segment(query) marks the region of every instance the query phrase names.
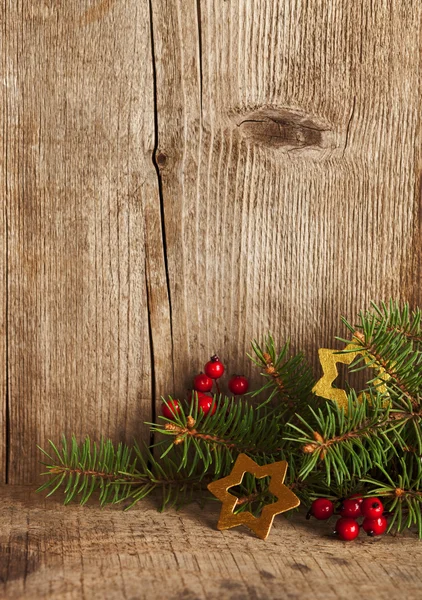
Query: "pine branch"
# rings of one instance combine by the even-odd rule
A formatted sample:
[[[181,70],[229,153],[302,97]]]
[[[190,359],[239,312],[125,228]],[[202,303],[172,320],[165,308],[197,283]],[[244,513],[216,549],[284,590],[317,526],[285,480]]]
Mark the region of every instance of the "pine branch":
[[[153,492],[158,492],[161,496],[161,508],[190,501],[194,492],[202,492],[206,486],[206,478],[201,474],[188,474],[179,468],[179,457],[173,453],[173,457],[168,456],[158,462],[147,448],[142,450],[136,445],[133,450],[120,443],[116,448],[110,440],[101,440],[98,445],[87,437],[80,446],[73,435],[70,445],[64,437],[60,451],[50,440],[51,454],[40,448],[49,461],[43,463],[48,470],[42,474],[50,477],[37,491],[50,490],[47,497],[62,489],[64,494],[64,503],[67,504],[78,497],[81,504],[85,504],[95,492],[99,493],[100,506],[110,503],[117,503],[126,500],[131,500],[130,507]]]
[[[116,449],[110,440],[101,441],[98,445],[87,437],[81,445],[77,442],[73,436],[70,445],[63,437],[61,450],[50,441],[52,454],[40,449],[49,460],[45,474],[50,477],[37,491],[50,490],[47,497],[62,489],[65,505],[78,497],[81,504],[85,504],[98,491],[100,495],[99,500],[101,505],[119,503],[126,500],[131,501],[126,510],[153,492],[158,492],[161,497],[161,510],[172,506],[185,504],[193,499],[199,500],[209,497],[206,486],[213,478],[209,472],[198,472],[194,474],[188,474],[180,468],[180,456],[166,457],[157,461],[147,449],[142,450],[135,445],[133,452],[126,446],[119,444]],[[230,492],[239,498],[236,512],[248,510],[257,515],[265,504],[273,501],[272,495],[268,490],[269,478],[258,479],[246,473],[241,484]],[[309,485],[299,479],[293,480],[285,483],[299,496],[309,498]]]
[[[417,526],[419,538],[422,538],[422,492],[420,491],[422,480],[422,470],[420,458],[415,456],[411,457],[401,457],[399,464],[399,468],[394,470],[394,472],[382,465],[376,465],[379,473],[383,478],[382,480],[371,477],[363,478],[362,482],[370,485],[371,487],[368,491],[368,495],[375,495],[384,498],[386,508],[390,516],[389,532],[393,529],[399,532],[409,528],[413,525]]]
[[[354,338],[360,347],[373,359],[371,363],[363,362],[362,369],[375,364],[379,365],[388,376],[393,384],[398,388],[399,392],[405,396],[412,404],[414,408],[420,406],[420,399],[412,395],[409,390],[411,385],[413,389],[413,383],[417,380],[417,393],[420,389],[419,380],[420,376],[418,372],[413,371],[407,379],[401,376],[398,370],[399,366],[396,361],[385,359],[379,352],[375,343],[366,343],[365,337],[361,332],[355,331]],[[412,354],[412,343],[410,343],[408,348],[406,348],[405,353],[406,358],[409,353],[412,357],[410,364],[406,364],[406,373],[415,367],[415,363],[418,357],[417,354]],[[386,385],[392,385],[388,380]],[[360,359],[361,363],[364,359]],[[358,360],[356,364],[360,361]]]
[[[100,505],[119,501],[128,496],[128,488],[136,476],[134,463],[131,452],[128,447],[119,444],[116,449],[110,441],[100,441],[99,445],[91,443],[88,437],[80,448],[74,436],[69,445],[63,437],[61,452],[51,440],[49,443],[53,456],[44,450],[39,448],[50,461],[44,465],[48,468],[46,473],[50,478],[40,489],[52,488],[48,496],[53,494],[58,488],[64,486],[65,504],[69,503],[75,496],[80,496],[81,504],[85,504],[95,490],[100,490]]]
[[[422,344],[422,319],[421,321],[422,313],[420,308],[417,308],[410,314],[409,304],[405,303],[402,309],[397,302],[390,300],[389,304],[381,303],[380,308],[373,302],[371,303],[375,317],[379,323],[379,327],[384,327],[387,332],[394,332],[403,335],[417,344]]]
[[[281,436],[281,420],[264,408],[255,408],[246,400],[230,398],[219,398],[215,396],[213,401],[219,404],[214,416],[211,409],[206,417],[198,408],[197,400],[193,400],[190,404],[181,403],[181,411],[171,420],[161,417],[158,424],[151,424],[151,431],[171,438],[170,445],[160,441],[159,446],[167,445],[160,457],[165,457],[173,446],[181,447],[181,460],[180,467],[192,475],[199,466],[202,472],[211,474],[213,478],[225,475],[230,469],[238,453],[245,453],[261,464],[279,458],[283,447]]]
[[[251,343],[254,355],[248,355],[252,362],[264,371],[260,374],[268,380],[263,386],[251,395],[255,397],[265,393],[269,394],[261,406],[267,405],[276,397],[279,401],[276,408],[280,410],[287,408],[291,412],[298,409],[299,405],[310,400],[314,379],[310,368],[302,353],[288,357],[289,346],[287,342],[278,353],[276,349],[274,340],[270,334],[265,341],[263,349],[256,340]]]
[[[421,404],[422,384],[422,350],[420,346],[421,330],[421,313],[419,309],[410,316],[407,304],[401,311],[396,304],[390,302],[389,309],[384,303],[381,308],[373,305],[374,312],[359,313],[359,323],[356,327],[351,325],[343,318],[343,322],[352,333],[354,342],[363,350],[364,355],[371,357],[371,362],[366,365],[365,356],[359,358],[353,363],[355,371],[371,366],[377,366],[390,377],[385,382],[390,394],[395,402],[410,401],[415,409]],[[369,383],[374,385],[376,377]]]
[[[369,400],[358,402],[356,394],[352,389],[349,395],[348,410],[346,414],[335,402],[327,401],[326,406],[315,411],[311,408],[311,420],[306,420],[298,414],[302,427],[299,427],[292,423],[288,425],[295,432],[287,439],[300,445],[305,456],[299,475],[304,479],[320,464],[324,465],[327,485],[331,487],[333,477],[336,485],[343,485],[345,481],[350,480],[355,476],[361,477],[368,472],[374,461],[383,463],[397,452],[393,440],[403,444],[400,432],[404,425],[411,416],[393,412],[390,408],[385,406],[385,397],[371,395]]]
[[[415,524],[422,538],[422,462],[422,315],[419,309],[411,313],[407,304],[402,308],[392,302],[359,314],[359,323],[355,327],[345,322],[363,353],[351,366],[351,371],[373,366],[378,373],[367,384],[368,392],[359,403],[354,389],[348,393],[348,411],[344,412],[335,402],[323,400],[312,395],[313,376],[302,354],[289,356],[287,343],[277,352],[273,338],[269,336],[262,347],[256,341],[252,345],[254,363],[260,368],[265,382],[250,398],[265,395],[265,400],[256,408],[250,400],[214,397],[217,410],[204,417],[195,398],[191,403],[181,402],[181,411],[171,419],[160,418],[158,424],[149,424],[159,439],[156,445],[161,455],[149,448],[130,447],[102,440],[98,445],[87,438],[81,445],[73,437],[69,444],[64,438],[60,450],[51,441],[49,452],[44,451],[47,481],[40,489],[49,490],[48,496],[62,489],[66,504],[77,497],[83,505],[96,493],[101,504],[129,501],[130,506],[151,494],[160,496],[162,509],[207,496],[206,486],[209,481],[228,475],[239,452],[244,452],[260,464],[286,459],[289,467],[285,483],[307,504],[316,497],[323,496],[339,499],[354,493],[382,496],[391,515],[391,527],[400,531]],[[239,486],[230,492],[238,496],[237,510],[249,510],[255,514],[271,500],[266,481],[246,475]],[[380,372],[386,374],[385,384],[388,394],[379,392]]]

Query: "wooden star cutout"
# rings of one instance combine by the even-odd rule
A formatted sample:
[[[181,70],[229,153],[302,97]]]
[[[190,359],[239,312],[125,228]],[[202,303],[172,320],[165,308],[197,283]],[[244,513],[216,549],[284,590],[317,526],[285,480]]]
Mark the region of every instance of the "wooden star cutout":
[[[383,368],[376,364],[372,364],[373,358],[356,344],[351,343],[347,345],[344,350],[348,352],[340,355],[338,350],[320,348],[318,352],[323,372],[323,376],[318,381],[315,385],[312,391],[317,395],[324,398],[336,401],[347,413],[348,407],[348,397],[346,391],[340,388],[334,388],[332,385],[338,375],[337,363],[350,365],[357,356],[362,355],[366,363],[369,367],[378,369],[378,377],[374,383],[377,387],[380,393],[387,393],[387,388],[384,382],[390,378]],[[358,397],[358,401],[362,400],[364,394],[363,391]]]
[[[286,461],[282,461],[260,466],[245,454],[240,454],[237,459],[230,474],[222,479],[213,482],[208,485],[209,491],[223,502],[217,527],[220,531],[241,525],[245,525],[263,540],[267,538],[275,516],[298,506],[301,502],[294,493],[283,483],[285,478],[288,465]],[[252,513],[248,511],[232,514],[239,499],[228,492],[228,489],[241,483],[243,476],[247,472],[259,479],[268,476],[272,477],[268,489],[277,498],[276,502],[264,506],[260,517],[254,517]]]

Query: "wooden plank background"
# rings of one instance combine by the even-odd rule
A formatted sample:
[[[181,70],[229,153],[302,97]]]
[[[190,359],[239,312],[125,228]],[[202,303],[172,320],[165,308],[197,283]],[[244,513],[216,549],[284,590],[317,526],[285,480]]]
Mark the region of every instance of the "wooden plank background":
[[[231,371],[251,373],[245,354],[252,337],[261,339],[269,329],[281,342],[290,337],[294,349],[305,349],[315,365],[317,347],[333,343],[341,313],[351,317],[371,299],[397,298],[420,304],[421,261],[421,5],[419,0],[325,0],[310,3],[304,0],[94,0],[5,1],[0,8],[2,89],[0,187],[3,200],[0,215],[0,480],[12,483],[33,482],[39,469],[34,445],[69,433],[111,436],[115,441],[147,437],[143,421],[151,419],[160,394],[184,394],[192,375],[215,350],[219,352]]]
[[[422,571],[422,548],[414,532],[371,538],[362,534],[351,543],[341,542],[331,534],[335,521],[305,521],[305,510],[286,517],[278,515],[265,543],[244,527],[219,532],[215,528],[220,508],[218,503],[209,501],[203,511],[193,503],[180,511],[172,509],[158,515],[156,503],[149,497],[126,513],[120,505],[101,510],[95,504],[63,506],[59,498],[44,498],[26,486],[0,486],[0,592],[2,600],[62,600],[122,600],[149,600],[153,598],[173,600],[270,600],[311,598],[317,600],[390,600],[397,597],[409,600],[419,600]]]

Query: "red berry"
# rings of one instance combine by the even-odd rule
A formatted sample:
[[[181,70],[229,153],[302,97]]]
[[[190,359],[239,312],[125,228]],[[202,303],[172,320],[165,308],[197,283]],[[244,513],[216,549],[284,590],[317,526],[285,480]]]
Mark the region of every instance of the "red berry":
[[[198,407],[200,411],[202,411],[205,416],[207,416],[211,409],[211,416],[215,413],[217,407],[215,402],[213,398],[208,396],[202,395],[202,396],[198,401]]]
[[[189,401],[193,401],[192,400],[196,401],[197,398],[198,402],[198,404],[201,399],[210,399],[211,397],[209,395],[199,391],[193,390],[195,391],[190,392],[189,396],[188,397]]]
[[[229,390],[235,395],[242,395],[247,393],[249,387],[249,383],[246,377],[242,376],[238,376],[236,375],[231,378],[228,384]]]
[[[213,379],[218,379],[223,375],[225,370],[224,366],[220,360],[217,355],[213,355],[208,363],[207,362],[204,368],[205,372],[207,376]]]
[[[170,419],[174,419],[174,418],[180,411],[180,404],[178,400],[174,399],[175,400],[169,400],[168,399],[167,404],[163,402],[162,407],[162,414],[165,418]]]
[[[329,518],[333,515],[334,511],[334,506],[333,502],[328,499],[323,498],[319,498],[314,500],[309,511],[307,518],[310,518],[311,515],[315,517],[316,519],[321,520],[325,520]]]
[[[375,518],[371,519],[369,518],[365,518],[362,524],[362,527],[366,533],[370,536],[382,535],[386,531],[388,523],[386,518],[382,516]]]
[[[343,517],[347,517],[356,518],[361,516],[361,504],[357,498],[350,498],[344,500],[341,505],[339,510],[339,514]]]
[[[356,493],[352,495],[351,494],[350,499],[355,499],[361,505],[363,501],[363,499],[359,493]]]
[[[210,392],[213,386],[213,380],[205,374],[201,373],[196,376],[195,376],[193,384],[196,391],[203,392]]]
[[[379,499],[380,498],[373,497],[371,498],[365,498],[361,505],[361,513],[365,518],[374,519],[378,517],[382,516],[384,509],[383,505]]]
[[[359,532],[359,524],[354,519],[347,517],[341,517],[337,522],[335,532],[339,538],[344,541],[350,541],[354,539],[358,536]]]

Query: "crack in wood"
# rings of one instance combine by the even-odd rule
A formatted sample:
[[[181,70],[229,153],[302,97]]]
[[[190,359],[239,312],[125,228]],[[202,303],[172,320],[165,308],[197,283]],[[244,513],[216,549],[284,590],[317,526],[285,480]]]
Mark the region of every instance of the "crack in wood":
[[[202,48],[202,28],[201,5],[201,0],[196,0],[197,28],[198,26],[198,42],[199,64],[199,82],[200,104],[200,108],[201,118],[202,120],[203,108],[203,61],[202,57],[203,53]]]
[[[10,307],[9,280],[9,229],[10,231],[9,218],[10,186],[9,177],[9,117],[8,86],[5,87],[6,100],[4,104],[5,118],[6,125],[4,129],[4,171],[5,201],[4,218],[4,231],[5,235],[4,248],[4,287],[5,291],[4,308],[4,359],[5,363],[4,368],[4,437],[5,441],[4,452],[4,462],[1,466],[4,471],[4,475],[3,480],[5,484],[9,483],[10,465],[10,443],[11,439],[10,408],[10,387],[9,346],[10,341],[9,328],[9,311]],[[6,13],[4,16],[4,33],[6,33]]]
[[[158,186],[161,233],[162,246],[169,317],[171,356],[173,356],[172,306],[171,299],[169,267],[168,262],[167,241],[164,212],[164,199],[162,178],[160,169],[167,163],[167,155],[159,149],[158,97],[157,82],[157,66],[156,62],[152,0],[149,0],[150,34],[153,85],[154,123],[154,145],[152,153],[152,160],[156,173]],[[153,326],[151,318],[151,300],[150,285],[147,286],[148,322],[150,342],[152,381],[152,388],[153,406],[152,413],[153,419],[155,422],[156,412],[155,401],[157,397],[157,381],[155,369],[154,335]],[[172,378],[174,382],[174,364],[172,364]]]

